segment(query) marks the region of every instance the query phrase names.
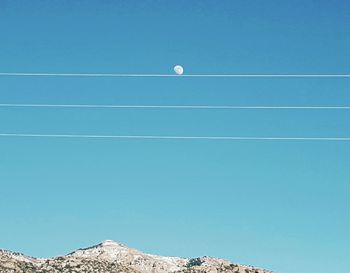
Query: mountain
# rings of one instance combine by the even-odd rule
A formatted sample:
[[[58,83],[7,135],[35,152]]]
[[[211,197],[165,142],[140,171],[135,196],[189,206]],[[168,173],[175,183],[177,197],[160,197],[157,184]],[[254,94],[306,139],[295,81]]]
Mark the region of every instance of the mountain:
[[[208,257],[202,257],[189,259],[176,257],[166,257],[142,253],[142,252],[128,247],[115,241],[107,240],[97,245],[90,247],[77,250],[67,255],[46,259],[33,258],[22,254],[5,250],[0,250],[0,273],[271,273],[273,272],[253,267],[235,264],[225,260]]]

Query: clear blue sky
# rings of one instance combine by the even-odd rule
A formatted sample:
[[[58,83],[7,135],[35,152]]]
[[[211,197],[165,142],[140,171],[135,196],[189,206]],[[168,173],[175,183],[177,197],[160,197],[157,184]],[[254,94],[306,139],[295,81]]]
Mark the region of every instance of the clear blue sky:
[[[192,256],[210,255],[226,258],[236,262],[264,267],[283,273],[327,273],[350,267],[349,244],[350,144],[346,142],[301,142],[144,140],[31,139],[0,138],[0,247],[43,257],[64,254],[78,247],[89,246],[105,239],[114,239],[144,251],[163,255]],[[120,73],[172,73],[173,64],[181,63],[188,74],[254,73],[350,73],[350,3],[346,1],[308,0],[280,1],[73,1],[13,1],[1,0],[0,5],[0,72]],[[62,78],[0,77],[0,103],[126,104],[258,105],[350,105],[350,79],[224,79],[170,78]],[[350,137],[349,110],[181,110],[13,109],[0,108],[0,133],[38,133],[175,135]]]

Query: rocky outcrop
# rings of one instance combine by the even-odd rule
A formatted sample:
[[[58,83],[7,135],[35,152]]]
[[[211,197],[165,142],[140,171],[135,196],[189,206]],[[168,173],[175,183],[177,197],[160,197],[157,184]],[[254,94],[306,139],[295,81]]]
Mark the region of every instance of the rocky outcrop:
[[[113,241],[107,240],[95,246],[77,250],[67,255],[48,259],[39,259],[26,256],[22,254],[3,250],[0,250],[0,273],[272,273],[269,271],[249,266],[238,265],[225,260],[208,257],[203,257],[190,259],[174,257],[168,257],[146,254]]]

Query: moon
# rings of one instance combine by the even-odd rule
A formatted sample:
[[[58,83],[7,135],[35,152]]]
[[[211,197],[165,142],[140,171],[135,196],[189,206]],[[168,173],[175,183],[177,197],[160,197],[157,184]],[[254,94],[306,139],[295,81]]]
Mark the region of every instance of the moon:
[[[182,75],[184,72],[184,70],[182,66],[180,65],[176,65],[174,68],[175,73],[178,75]]]

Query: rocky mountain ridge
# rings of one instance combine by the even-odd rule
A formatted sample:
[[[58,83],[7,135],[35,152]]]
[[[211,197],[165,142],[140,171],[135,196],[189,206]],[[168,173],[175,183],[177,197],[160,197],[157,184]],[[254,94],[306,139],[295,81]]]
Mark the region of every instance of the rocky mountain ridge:
[[[202,257],[189,259],[176,257],[169,257],[147,254],[114,241],[108,240],[91,247],[79,249],[66,255],[47,259],[40,259],[31,257],[18,253],[5,250],[0,250],[0,273],[273,273],[270,271],[254,267],[235,264],[225,260],[209,257]]]

